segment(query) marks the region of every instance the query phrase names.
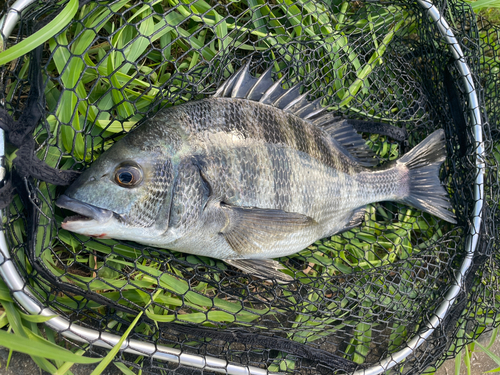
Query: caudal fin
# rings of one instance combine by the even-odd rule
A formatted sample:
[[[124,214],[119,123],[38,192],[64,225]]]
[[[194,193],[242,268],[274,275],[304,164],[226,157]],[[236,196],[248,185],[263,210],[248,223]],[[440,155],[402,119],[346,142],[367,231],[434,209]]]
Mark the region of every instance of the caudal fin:
[[[455,216],[451,210],[452,209],[447,192],[441,184],[439,178],[439,169],[446,157],[444,131],[441,129],[434,132],[397,161],[404,164],[409,170],[409,195],[402,202],[418,209],[436,216],[451,223],[456,223]]]

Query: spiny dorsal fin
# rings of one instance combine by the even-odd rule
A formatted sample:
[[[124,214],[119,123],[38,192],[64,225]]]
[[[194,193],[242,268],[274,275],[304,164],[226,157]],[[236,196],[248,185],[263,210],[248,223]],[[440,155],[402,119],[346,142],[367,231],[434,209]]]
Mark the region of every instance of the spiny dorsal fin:
[[[286,111],[287,106],[289,109],[299,97],[300,99],[300,92],[303,86],[302,84],[297,84],[290,89],[285,91],[282,95],[275,100],[274,105]]]
[[[250,65],[249,61],[226,81],[215,93],[213,97],[220,97],[243,98],[250,100],[256,101],[276,107],[292,113],[303,119],[309,119],[318,115],[327,109],[321,106],[321,98],[311,102],[307,100],[307,93],[300,95],[302,84],[296,85],[289,89],[283,89],[281,85],[283,77],[277,81],[272,81],[272,67],[268,69],[258,78],[253,77],[250,73],[249,69]]]
[[[298,96],[283,108],[283,110],[287,111],[288,110],[295,106],[297,106],[297,108],[300,108],[308,104],[307,95],[310,93],[307,91],[301,95]]]
[[[321,100],[324,98],[319,98],[311,102],[309,102],[305,105],[298,109],[294,112],[296,115],[304,119],[309,119],[316,116],[320,114],[326,110],[326,108],[321,106]]]
[[[270,67],[258,78],[255,84],[250,90],[247,96],[247,99],[251,100],[258,101],[267,90],[269,86],[269,82],[272,82],[272,67]]]
[[[281,84],[284,78],[284,76],[272,84],[266,91],[259,100],[259,102],[266,104],[273,105],[274,107],[274,103],[286,90],[281,87]]]
[[[238,95],[239,88],[241,90],[242,85],[246,85],[242,82],[244,81],[248,84],[252,83],[250,87],[255,83],[251,80],[256,80],[249,72],[250,59],[247,64],[241,68],[226,81],[223,85],[219,87],[215,94],[212,96],[217,97],[238,97],[245,98],[245,96],[233,96],[233,92],[234,90],[234,95]],[[236,83],[239,83],[238,87],[235,87]]]
[[[231,92],[231,97],[234,98],[246,98],[246,97],[250,90],[256,83],[257,79],[250,74],[249,70],[249,66],[250,62],[241,69],[239,74],[237,78],[235,79],[233,88]]]

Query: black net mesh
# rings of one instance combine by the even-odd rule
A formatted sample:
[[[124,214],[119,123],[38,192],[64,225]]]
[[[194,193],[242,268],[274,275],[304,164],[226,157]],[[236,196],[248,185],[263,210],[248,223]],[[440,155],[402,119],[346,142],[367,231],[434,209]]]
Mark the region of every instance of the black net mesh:
[[[213,356],[237,364],[257,366],[272,372],[341,374],[379,364],[381,360],[409,346],[443,301],[465,256],[467,236],[474,214],[474,184],[477,174],[473,128],[460,72],[456,69],[450,51],[431,19],[415,1],[323,1],[316,0],[236,1],[159,1],[142,3],[122,1],[82,2],[73,21],[44,45],[41,63],[45,104],[42,119],[33,132],[38,158],[59,169],[83,170],[126,132],[164,107],[210,96],[235,71],[251,59],[250,71],[256,76],[272,65],[275,79],[285,74],[284,87],[302,81],[313,99],[325,95],[328,109],[343,118],[386,123],[408,131],[406,139],[365,132],[362,136],[383,162],[399,157],[436,129],[445,128],[448,156],[440,175],[449,192],[458,222],[456,226],[404,205],[388,202],[370,205],[362,226],[315,243],[299,253],[279,260],[294,283],[281,283],[245,274],[219,260],[147,247],[129,242],[94,239],[70,233],[59,228],[64,214],[53,202],[64,189],[29,177],[22,179],[16,196],[6,212],[5,229],[12,258],[29,287],[40,301],[71,321],[101,332],[122,334],[140,311],[145,312],[129,337],[178,349],[183,353]],[[436,4],[458,38],[480,93],[484,127],[486,175],[484,188],[486,203],[477,251],[465,286],[446,318],[413,354],[391,370],[396,373],[421,373],[454,356],[470,340],[497,323],[499,269],[495,223],[498,219],[499,99],[498,28],[480,20],[462,2],[448,1]],[[27,55],[3,67],[2,91],[7,110],[17,119],[26,105],[30,84],[28,77],[30,59]],[[30,35],[60,12],[61,5],[39,2],[23,15],[8,45]],[[211,373],[132,354],[120,354],[119,360],[146,373]],[[90,355],[103,355],[98,346],[84,346]],[[7,147],[7,162],[12,161],[16,148]]]

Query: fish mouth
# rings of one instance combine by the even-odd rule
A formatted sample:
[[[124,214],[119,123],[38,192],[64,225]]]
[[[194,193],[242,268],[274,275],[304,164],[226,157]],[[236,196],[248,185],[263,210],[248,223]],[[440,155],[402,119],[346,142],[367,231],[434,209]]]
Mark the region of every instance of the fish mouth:
[[[114,212],[109,210],[103,209],[67,196],[62,194],[55,203],[58,207],[72,211],[78,214],[77,215],[66,217],[62,223],[66,223],[76,221],[86,221],[95,220],[100,223],[104,223],[111,219],[114,215]]]

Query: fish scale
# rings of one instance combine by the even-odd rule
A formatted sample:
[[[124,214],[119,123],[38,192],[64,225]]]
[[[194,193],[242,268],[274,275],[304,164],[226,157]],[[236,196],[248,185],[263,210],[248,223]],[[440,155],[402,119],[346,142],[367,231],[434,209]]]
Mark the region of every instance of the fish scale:
[[[367,204],[385,200],[402,202],[451,222],[455,221],[447,195],[438,178],[440,167],[445,158],[444,132],[439,129],[398,160],[376,167],[378,160],[362,139],[347,122],[337,118],[320,106],[321,99],[308,103],[298,86],[287,90],[271,80],[269,69],[259,78],[251,77],[248,64],[221,86],[213,97],[165,109],[111,147],[58,199],[57,204],[88,217],[68,218],[62,223],[63,228],[87,235],[133,240],[148,245],[194,254],[215,257],[246,271],[254,271],[264,277],[288,278],[279,271],[280,265],[271,259],[296,253],[321,238],[339,233],[361,224]],[[115,176],[117,169],[127,174],[127,163],[132,163],[142,172],[142,178],[123,187]],[[104,191],[110,196],[107,200],[99,196]],[[158,168],[169,165],[168,172]]]
[[[293,118],[293,126],[284,127],[291,115],[281,116],[271,115],[276,109],[264,104],[237,99],[224,100],[216,99],[208,99],[186,107],[186,114],[192,118],[190,123],[194,123],[201,113],[213,113],[200,122],[206,126],[196,128],[195,136],[205,148],[210,147],[212,151],[205,151],[207,160],[214,160],[210,173],[213,180],[219,180],[217,185],[225,185],[224,181],[228,181],[225,189],[227,193],[225,198],[235,197],[234,190],[249,190],[248,181],[239,177],[244,173],[245,157],[235,157],[236,153],[232,150],[242,143],[246,142],[243,148],[253,147],[252,154],[259,156],[259,162],[254,167],[253,174],[258,176],[250,180],[274,181],[275,189],[269,194],[277,197],[276,201],[268,199],[269,191],[262,186],[260,190],[262,194],[257,201],[244,200],[230,202],[236,204],[293,210],[297,207],[278,204],[290,196],[294,190],[287,174],[281,179],[275,175],[276,167],[287,161],[281,159],[294,157],[299,168],[288,168],[290,174],[295,173],[301,175],[301,162],[297,149],[303,152],[302,159],[316,155],[316,164],[304,169],[304,173],[324,170],[315,182],[311,177],[303,179],[302,184],[327,185],[332,184],[329,177],[342,179],[339,175],[339,170],[345,171],[349,169],[342,160],[343,155],[337,152],[329,142],[329,138],[313,125],[297,118]],[[219,150],[226,158],[219,157],[215,160],[211,154],[218,154],[213,150]],[[246,116],[239,111],[230,115],[235,109],[245,107]],[[243,136],[237,143],[233,138],[234,132]],[[233,185],[238,180],[244,185],[236,189]],[[276,146],[290,146],[289,152],[284,152],[282,148]],[[321,206],[330,203],[326,200],[317,203]],[[258,132],[258,123],[266,132]],[[328,171],[324,165],[337,167]],[[243,123],[242,119],[248,119],[248,124]],[[273,175],[264,172],[274,170]],[[234,118],[240,118],[235,122],[230,120]],[[307,208],[312,202],[305,202]],[[264,142],[267,147],[259,147]],[[274,161],[275,165],[266,166]],[[354,171],[356,166],[352,165],[351,169]],[[240,107],[238,101],[244,102]],[[256,168],[261,164],[263,168]],[[269,154],[274,149],[274,154]],[[232,159],[228,160],[228,154]]]

